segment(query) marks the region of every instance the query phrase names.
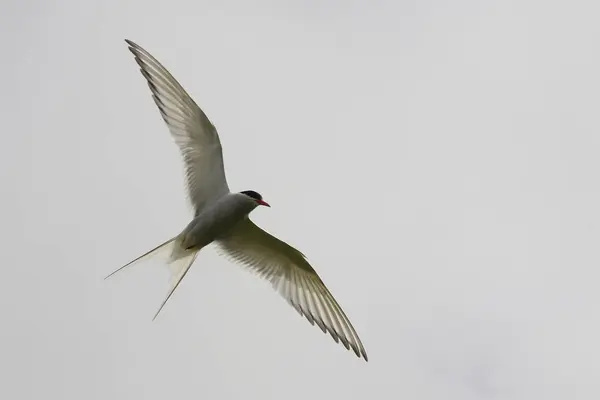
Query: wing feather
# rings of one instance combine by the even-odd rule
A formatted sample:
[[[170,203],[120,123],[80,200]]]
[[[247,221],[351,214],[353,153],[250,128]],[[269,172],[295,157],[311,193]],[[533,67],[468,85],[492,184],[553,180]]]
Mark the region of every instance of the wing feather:
[[[275,289],[298,313],[306,318],[311,324],[315,324],[325,333],[329,333],[336,343],[341,342],[347,350],[352,350],[357,356],[368,360],[368,356],[358,335],[341,307],[302,253],[258,227],[249,218],[241,222],[229,233],[216,242],[223,255],[246,266],[271,283]]]
[[[166,68],[148,52],[140,46],[129,40],[125,40],[133,54],[143,76],[146,80],[155,103],[173,138],[180,149],[184,163],[187,191],[189,199],[197,215],[206,206],[229,192],[224,167],[221,143],[216,129],[205,114]]]

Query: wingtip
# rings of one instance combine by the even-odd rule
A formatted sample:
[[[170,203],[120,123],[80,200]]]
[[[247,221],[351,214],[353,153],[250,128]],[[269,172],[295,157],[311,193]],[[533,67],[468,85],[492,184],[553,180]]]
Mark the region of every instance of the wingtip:
[[[134,54],[141,49],[141,47],[133,41],[128,39],[124,39],[124,40],[128,46],[129,51],[130,51]]]

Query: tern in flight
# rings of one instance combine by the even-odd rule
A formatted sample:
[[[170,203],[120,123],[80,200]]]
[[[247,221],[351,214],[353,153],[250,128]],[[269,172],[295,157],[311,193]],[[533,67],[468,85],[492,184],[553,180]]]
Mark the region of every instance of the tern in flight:
[[[249,214],[259,206],[270,206],[257,191],[248,190],[235,193],[230,191],[225,174],[221,143],[216,129],[205,114],[177,81],[160,62],[144,49],[130,40],[126,41],[152,93],[153,98],[167,126],[183,157],[188,196],[194,210],[194,217],[181,233],[113,272],[107,278],[127,267],[160,253],[166,256],[171,276],[169,291],[154,317],[158,315],[190,268],[200,250],[213,242],[226,257],[245,266],[270,282],[282,297],[313,325],[317,325],[324,333],[329,333],[336,342],[341,342],[348,350],[352,349],[356,356],[369,359],[356,331],[338,303],[303,254],[296,249],[261,229],[249,219]]]

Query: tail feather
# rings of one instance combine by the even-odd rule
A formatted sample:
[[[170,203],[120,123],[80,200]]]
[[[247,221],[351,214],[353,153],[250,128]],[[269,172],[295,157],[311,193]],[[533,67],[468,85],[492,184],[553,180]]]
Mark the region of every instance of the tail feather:
[[[171,278],[170,287],[168,292],[166,296],[153,318],[154,321],[172,295],[175,290],[178,286],[189,270],[195,259],[198,253],[198,250],[187,250],[185,255],[170,262],[169,265],[169,269],[171,273]]]
[[[172,246],[167,246],[173,244],[175,238],[173,238],[156,247],[126,264],[109,274],[103,279],[107,279],[109,278],[118,272],[137,263],[141,261],[147,260],[161,252],[163,252],[166,250],[172,250]]]
[[[167,263],[171,276],[169,290],[165,298],[153,318],[154,321],[189,270],[195,259],[199,250],[187,250],[179,247],[174,237],[163,243],[119,268],[104,278],[107,279],[118,272],[139,262],[147,260],[156,255],[167,253]]]

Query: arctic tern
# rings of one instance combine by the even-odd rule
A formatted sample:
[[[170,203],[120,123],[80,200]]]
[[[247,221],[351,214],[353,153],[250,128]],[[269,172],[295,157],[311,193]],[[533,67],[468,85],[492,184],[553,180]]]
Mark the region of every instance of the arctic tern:
[[[125,40],[151,90],[153,99],[183,157],[188,197],[194,209],[194,217],[181,233],[111,273],[107,278],[121,270],[157,254],[166,256],[171,278],[170,289],[154,317],[158,315],[190,268],[201,249],[212,243],[228,258],[247,267],[261,277],[269,281],[282,297],[313,325],[317,325],[322,331],[366,361],[368,357],[356,331],[338,303],[303,254],[291,246],[261,229],[249,219],[249,213],[259,206],[270,206],[257,191],[249,190],[236,193],[230,191],[225,175],[221,143],[216,129],[204,113],[178,82],[159,61],[143,48],[130,40]]]

